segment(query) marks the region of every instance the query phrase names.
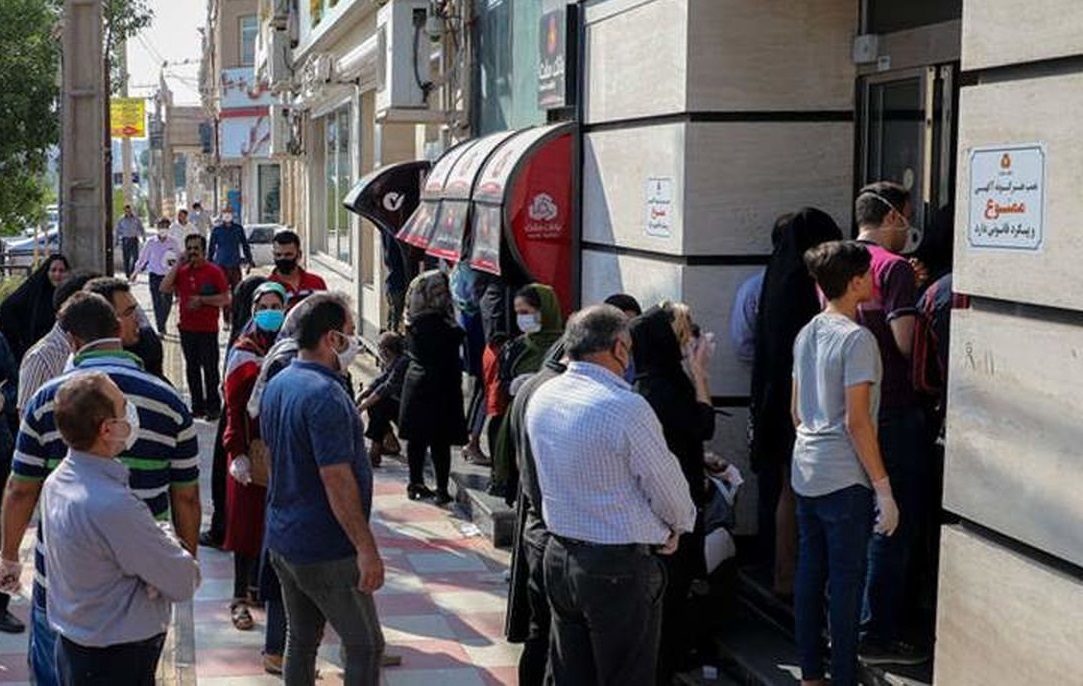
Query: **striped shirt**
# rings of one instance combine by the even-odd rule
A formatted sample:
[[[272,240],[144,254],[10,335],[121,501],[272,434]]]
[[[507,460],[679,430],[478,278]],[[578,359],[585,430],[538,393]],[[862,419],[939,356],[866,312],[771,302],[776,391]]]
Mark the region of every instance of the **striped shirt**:
[[[577,361],[570,364],[566,373],[542,385],[533,396],[526,410],[527,435],[534,457],[548,530],[559,536],[602,544],[663,544],[671,534],[692,531],[696,512],[687,483],[676,457],[668,450],[660,422],[646,400],[633,392],[625,381],[600,365]]]
[[[24,355],[19,371],[17,406],[21,412],[41,387],[62,373],[71,350],[69,342],[58,323]]]
[[[17,439],[11,478],[44,481],[69,452],[56,427],[53,413],[56,390],[71,376],[88,371],[103,372],[112,379],[129,401],[137,407],[139,418],[139,436],[132,449],[118,457],[130,470],[129,483],[133,491],[148,507],[156,520],[164,521],[170,518],[170,488],[197,486],[199,475],[199,457],[195,430],[190,412],[182,399],[168,384],[144,372],[138,358],[119,350],[89,352],[78,356],[74,370],[48,383],[38,391],[27,405]],[[44,544],[39,526],[35,563],[34,601],[41,607],[45,607],[45,587]]]

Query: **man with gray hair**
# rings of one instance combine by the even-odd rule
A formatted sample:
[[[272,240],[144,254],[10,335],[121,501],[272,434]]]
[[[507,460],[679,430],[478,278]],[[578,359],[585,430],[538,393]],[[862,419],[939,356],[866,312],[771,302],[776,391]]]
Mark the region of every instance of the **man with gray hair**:
[[[550,664],[556,685],[588,683],[653,686],[659,643],[664,572],[656,554],[673,554],[680,534],[693,530],[695,508],[677,458],[668,450],[662,428],[650,405],[621,378],[632,360],[630,333],[625,315],[611,304],[587,307],[570,318],[565,335],[566,351],[571,360],[566,373],[537,389],[526,411],[527,436],[535,459],[545,523],[552,535],[544,555],[544,582],[553,614],[553,638],[550,646]]]

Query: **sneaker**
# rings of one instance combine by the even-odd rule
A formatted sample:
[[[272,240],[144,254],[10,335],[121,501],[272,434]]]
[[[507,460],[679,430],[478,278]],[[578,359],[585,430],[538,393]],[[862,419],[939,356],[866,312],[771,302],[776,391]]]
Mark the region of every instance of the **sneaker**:
[[[220,549],[223,542],[215,537],[210,530],[208,530],[201,533],[199,537],[199,544],[200,546],[209,548]]]
[[[901,641],[894,641],[889,643],[871,642],[864,642],[859,649],[859,659],[867,665],[883,665],[887,664],[900,665],[916,665],[921,664],[929,660],[929,653],[925,650]]]
[[[210,422],[218,421],[221,416],[221,410],[211,410],[206,412],[206,421]]]
[[[0,615],[0,632],[12,634],[16,634],[24,632],[26,628],[25,624],[9,611],[4,610]]]
[[[434,504],[438,506],[443,506],[450,503],[454,500],[449,493],[445,490],[443,491],[437,491],[434,500]]]

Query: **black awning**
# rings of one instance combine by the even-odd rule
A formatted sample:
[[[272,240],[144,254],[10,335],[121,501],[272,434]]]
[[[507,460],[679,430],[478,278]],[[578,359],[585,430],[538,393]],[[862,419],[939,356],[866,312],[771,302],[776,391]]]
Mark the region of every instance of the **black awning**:
[[[348,210],[372,222],[382,231],[396,235],[417,208],[421,194],[421,185],[431,167],[431,162],[423,160],[392,164],[373,171],[358,181],[345,197],[343,203]]]

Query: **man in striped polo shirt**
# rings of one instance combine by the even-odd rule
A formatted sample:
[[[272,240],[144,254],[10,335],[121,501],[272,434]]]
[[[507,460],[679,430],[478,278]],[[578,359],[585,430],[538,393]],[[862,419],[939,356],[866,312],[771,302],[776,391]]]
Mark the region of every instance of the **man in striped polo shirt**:
[[[195,556],[200,522],[198,448],[191,415],[181,397],[167,384],[143,371],[139,359],[123,351],[119,337],[120,323],[110,302],[100,295],[81,291],[70,298],[57,318],[76,352],[75,369],[43,386],[27,404],[17,440],[12,472],[4,497],[0,520],[3,534],[0,543],[0,590],[17,592],[20,567],[18,549],[41,492],[43,482],[68,452],[55,425],[53,410],[56,391],[70,377],[90,370],[105,373],[138,409],[140,431],[136,443],[118,458],[130,469],[130,487],[144,501],[157,521],[171,521],[183,545]],[[39,686],[52,686],[58,683],[54,658],[55,632],[46,620],[45,601],[46,570],[42,551],[49,542],[42,540],[40,527],[36,551],[29,659],[34,681]]]

